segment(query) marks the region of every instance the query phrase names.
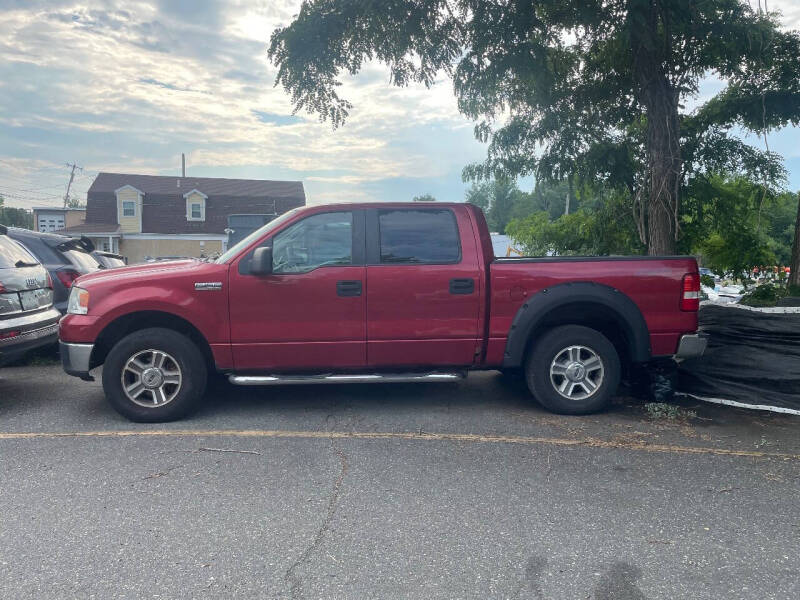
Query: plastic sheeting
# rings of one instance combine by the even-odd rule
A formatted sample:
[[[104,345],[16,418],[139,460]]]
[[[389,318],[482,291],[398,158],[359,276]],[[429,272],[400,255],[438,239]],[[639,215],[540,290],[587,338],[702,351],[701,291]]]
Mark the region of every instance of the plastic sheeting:
[[[699,312],[700,330],[709,335],[708,346],[704,356],[683,361],[679,365],[678,391],[703,400],[743,407],[800,414],[800,308],[779,308],[755,309],[739,305],[725,305],[704,303]]]

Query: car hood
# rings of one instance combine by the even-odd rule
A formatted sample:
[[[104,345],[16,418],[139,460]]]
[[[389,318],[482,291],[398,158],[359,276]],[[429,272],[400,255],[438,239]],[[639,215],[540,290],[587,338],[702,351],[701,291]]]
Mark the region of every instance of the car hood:
[[[93,287],[99,284],[119,282],[129,282],[133,280],[140,280],[144,281],[156,278],[173,277],[179,274],[195,272],[199,274],[208,271],[218,272],[220,264],[208,263],[197,260],[188,259],[144,264],[97,271],[81,276],[74,282],[77,287]]]

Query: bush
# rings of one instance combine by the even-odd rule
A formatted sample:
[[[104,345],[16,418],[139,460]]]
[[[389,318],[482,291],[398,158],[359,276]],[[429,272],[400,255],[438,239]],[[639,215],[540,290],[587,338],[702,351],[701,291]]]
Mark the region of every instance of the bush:
[[[788,290],[783,286],[770,283],[765,283],[752,289],[742,296],[740,303],[748,306],[757,307],[771,307],[775,306],[778,300],[787,296]]]
[[[701,284],[706,287],[712,288],[712,290],[715,286],[715,281],[713,276],[709,275],[701,275]]]

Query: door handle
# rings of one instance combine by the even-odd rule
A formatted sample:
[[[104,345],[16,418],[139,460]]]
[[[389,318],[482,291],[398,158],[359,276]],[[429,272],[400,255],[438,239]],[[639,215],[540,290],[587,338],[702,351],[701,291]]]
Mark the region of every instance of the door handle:
[[[362,282],[359,280],[342,280],[337,282],[336,286],[337,290],[337,295],[341,297],[352,297],[361,296],[362,292]]]
[[[450,280],[449,285],[449,290],[450,294],[461,295],[468,295],[474,293],[474,279],[470,278],[455,278]]]

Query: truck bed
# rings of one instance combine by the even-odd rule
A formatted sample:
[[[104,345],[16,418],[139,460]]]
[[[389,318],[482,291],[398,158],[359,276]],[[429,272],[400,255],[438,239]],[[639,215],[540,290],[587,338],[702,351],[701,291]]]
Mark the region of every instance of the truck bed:
[[[498,258],[489,263],[489,304],[491,308],[488,325],[487,364],[502,364],[508,336],[515,318],[525,303],[534,296],[545,290],[582,282],[607,287],[628,298],[637,306],[647,326],[652,357],[675,354],[680,335],[695,331],[697,327],[697,312],[683,312],[679,310],[682,280],[684,274],[697,272],[696,260],[690,257],[613,256],[605,257],[538,257]],[[578,312],[582,310],[580,298],[576,295],[574,302],[561,310]],[[571,294],[565,289],[563,300],[569,301]]]

